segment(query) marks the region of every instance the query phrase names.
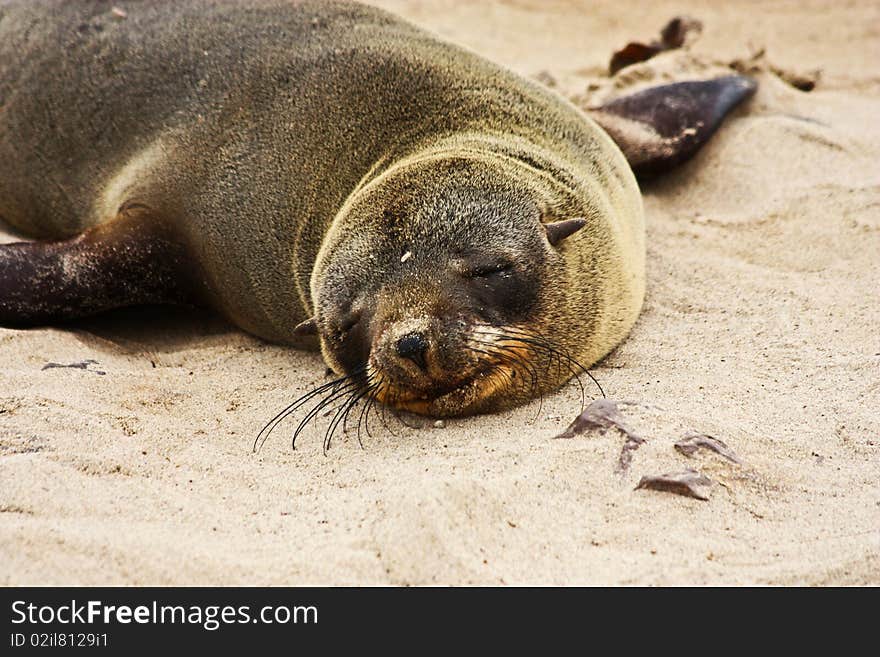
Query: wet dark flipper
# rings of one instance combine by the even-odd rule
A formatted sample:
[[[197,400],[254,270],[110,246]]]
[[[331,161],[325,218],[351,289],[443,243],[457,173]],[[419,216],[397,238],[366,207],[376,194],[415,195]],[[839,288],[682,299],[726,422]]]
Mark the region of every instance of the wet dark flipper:
[[[113,221],[91,229],[72,239],[53,242],[25,242],[0,245],[0,326],[32,326],[88,316],[116,308],[149,303],[190,303],[193,296],[185,249],[166,234],[153,219],[140,208],[122,211]]]
[[[729,112],[755,92],[757,85],[751,78],[735,75],[704,81],[682,82],[650,88],[615,100],[591,110],[590,116],[599,123],[620,147],[637,176],[643,180],[665,172],[689,159],[707,142]]]

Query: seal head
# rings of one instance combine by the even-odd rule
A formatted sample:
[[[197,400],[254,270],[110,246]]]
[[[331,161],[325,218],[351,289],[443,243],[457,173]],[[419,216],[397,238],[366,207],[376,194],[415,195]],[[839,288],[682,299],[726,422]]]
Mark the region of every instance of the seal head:
[[[547,309],[563,302],[565,266],[561,249],[563,238],[585,226],[584,219],[547,222],[548,196],[535,172],[489,157],[454,155],[419,159],[387,171],[360,188],[340,212],[335,223],[346,226],[343,234],[329,233],[316,263],[312,283],[316,309],[315,322],[325,359],[337,373],[361,378],[381,402],[432,416],[459,415],[509,407],[560,383],[541,360],[550,357],[538,328],[547,325]]]

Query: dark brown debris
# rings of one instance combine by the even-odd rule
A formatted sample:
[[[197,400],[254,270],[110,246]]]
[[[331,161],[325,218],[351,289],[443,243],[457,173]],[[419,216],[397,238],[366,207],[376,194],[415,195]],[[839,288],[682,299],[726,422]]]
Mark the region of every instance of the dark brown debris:
[[[709,489],[713,483],[711,479],[694,469],[688,469],[682,472],[642,477],[635,489],[647,489],[673,493],[694,498],[705,501],[709,499]]]
[[[661,44],[668,49],[672,49],[679,48],[689,43],[693,43],[701,33],[703,28],[702,22],[697,19],[686,16],[680,16],[671,19],[661,31]]]
[[[609,71],[612,76],[620,70],[630,65],[648,60],[664,50],[656,41],[651,44],[644,44],[636,42],[630,42],[623,48],[613,53],[609,66]]]
[[[622,446],[617,468],[617,472],[624,472],[629,468],[632,458],[632,453],[646,440],[634,432],[625,422],[620,412],[616,401],[604,399],[593,401],[563,432],[555,437],[561,439],[569,439],[589,431],[596,431],[603,433],[611,428],[618,430],[625,436],[626,440]]]
[[[821,70],[815,70],[804,72],[799,72],[791,71],[775,66],[771,66],[770,70],[787,84],[801,91],[806,92],[812,91],[816,86],[821,76]]]
[[[752,53],[750,57],[743,59],[735,59],[729,63],[730,68],[744,75],[755,75],[765,71],[768,71],[792,87],[804,92],[809,92],[813,90],[821,79],[822,73],[821,68],[807,71],[794,71],[782,68],[771,63],[766,59],[766,48],[760,48]]]
[[[679,48],[696,40],[702,30],[702,24],[699,20],[685,16],[672,18],[661,31],[660,40],[654,40],[647,44],[632,42],[613,54],[609,66],[610,75],[613,75],[622,69],[633,64],[645,61],[664,51]]]
[[[721,440],[705,434],[689,434],[674,444],[674,448],[680,453],[688,457],[693,456],[698,450],[703,449],[715,452],[733,463],[740,464],[742,463],[735,453]]]
[[[46,363],[41,369],[41,371],[58,368],[69,368],[86,370],[93,372],[98,375],[106,375],[105,371],[94,369],[90,369],[90,365],[99,365],[98,361],[91,359],[90,359],[79,362],[75,362],[70,364],[63,364],[52,362]]]
[[[634,437],[640,441],[643,441],[626,424],[618,408],[618,402],[606,399],[592,401],[583,412],[568,426],[564,432],[556,436],[556,438],[571,438],[589,431],[598,431],[603,433],[610,428],[616,428],[626,435]]]
[[[646,441],[638,436],[627,434],[626,440],[621,448],[621,449],[616,470],[619,473],[625,473],[629,468],[632,461],[632,453],[637,450],[640,445]]]

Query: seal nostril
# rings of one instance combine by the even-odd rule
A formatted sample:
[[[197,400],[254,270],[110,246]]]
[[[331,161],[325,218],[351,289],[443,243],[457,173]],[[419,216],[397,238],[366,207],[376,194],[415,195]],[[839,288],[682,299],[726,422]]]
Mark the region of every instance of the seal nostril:
[[[427,340],[423,334],[419,333],[410,333],[400,338],[396,343],[396,350],[399,356],[410,360],[419,366],[423,370],[427,370],[427,364],[425,359],[425,355],[429,345]]]

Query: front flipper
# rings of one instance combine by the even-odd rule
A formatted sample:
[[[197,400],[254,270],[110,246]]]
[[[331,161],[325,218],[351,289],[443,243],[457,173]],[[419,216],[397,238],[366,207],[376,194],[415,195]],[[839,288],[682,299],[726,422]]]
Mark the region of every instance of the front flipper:
[[[605,129],[622,150],[637,177],[646,179],[667,171],[692,157],[712,135],[729,112],[756,91],[757,85],[752,79],[735,75],[704,81],[682,82],[650,88],[612,101],[590,111],[590,116]]]
[[[182,245],[172,239],[143,205],[123,209],[115,219],[68,240],[52,242],[25,242],[0,245],[0,326],[31,326],[82,317],[125,306],[153,303],[189,303],[193,297],[185,250]]]

